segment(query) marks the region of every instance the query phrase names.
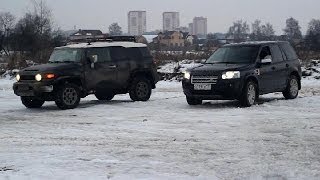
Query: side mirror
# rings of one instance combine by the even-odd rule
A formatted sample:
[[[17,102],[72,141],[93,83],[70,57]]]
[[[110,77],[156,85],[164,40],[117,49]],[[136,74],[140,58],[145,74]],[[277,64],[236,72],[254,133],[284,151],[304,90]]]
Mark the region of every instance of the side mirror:
[[[272,59],[268,58],[267,59],[263,59],[261,60],[261,64],[265,65],[270,64],[272,63]]]
[[[91,65],[92,70],[94,68],[94,64],[97,63],[98,59],[98,55],[93,55],[89,57],[89,58]]]

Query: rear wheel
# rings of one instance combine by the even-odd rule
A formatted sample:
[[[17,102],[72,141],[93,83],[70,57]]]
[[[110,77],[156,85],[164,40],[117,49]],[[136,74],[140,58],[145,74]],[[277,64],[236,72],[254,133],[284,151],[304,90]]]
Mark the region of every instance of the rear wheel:
[[[248,81],[245,86],[243,90],[241,99],[240,100],[241,105],[245,107],[249,107],[255,104],[259,96],[258,94],[257,87],[256,83],[255,83],[252,81]]]
[[[63,110],[76,108],[79,104],[80,100],[80,91],[78,86],[73,84],[64,84],[64,85],[60,87],[56,95],[56,99],[55,102],[58,107]]]
[[[291,75],[289,80],[288,83],[287,87],[285,91],[283,91],[283,95],[285,98],[286,99],[294,99],[298,96],[299,90],[299,82],[296,76],[292,75]]]
[[[22,104],[26,107],[29,108],[39,108],[43,106],[41,105],[43,105],[45,101],[37,98],[35,97],[21,97]]]
[[[133,81],[130,88],[129,92],[130,98],[134,101],[148,101],[150,98],[152,90],[151,84],[149,80],[143,77],[135,77]]]
[[[202,100],[191,97],[188,97],[187,95],[186,99],[188,104],[191,105],[198,105],[202,104]]]

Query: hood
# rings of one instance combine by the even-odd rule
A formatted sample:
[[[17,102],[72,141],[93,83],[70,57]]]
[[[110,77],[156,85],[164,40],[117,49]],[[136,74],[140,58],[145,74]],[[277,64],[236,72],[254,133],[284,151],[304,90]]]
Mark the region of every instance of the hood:
[[[203,64],[199,66],[189,69],[190,70],[192,74],[198,75],[205,74],[220,74],[223,72],[228,71],[232,71],[241,70],[248,67],[250,65],[248,64],[232,64],[220,63],[218,64]]]
[[[33,66],[23,69],[22,73],[23,72],[39,72],[37,73],[46,72],[58,72],[71,70],[76,68],[80,67],[80,65],[76,63],[52,63],[48,64],[50,63],[46,64],[45,64]]]

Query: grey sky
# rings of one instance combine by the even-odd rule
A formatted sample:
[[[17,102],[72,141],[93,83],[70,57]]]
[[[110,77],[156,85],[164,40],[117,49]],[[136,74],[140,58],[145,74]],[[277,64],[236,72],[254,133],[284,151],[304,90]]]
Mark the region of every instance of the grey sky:
[[[73,29],[76,24],[77,29],[100,29],[107,33],[108,26],[113,22],[118,22],[122,27],[124,32],[127,32],[127,12],[131,10],[143,10],[147,11],[147,29],[148,31],[162,28],[162,13],[165,11],[176,11],[180,12],[180,25],[185,26],[191,22],[194,16],[203,16],[208,18],[208,32],[226,32],[233,21],[240,19],[246,20],[250,23],[256,19],[260,19],[264,22],[269,22],[273,24],[277,34],[281,34],[284,27],[286,18],[293,17],[299,20],[304,34],[308,23],[312,18],[320,19],[320,13],[319,9],[320,5],[320,0],[46,0],[47,4],[52,10],[55,22],[55,24],[65,30]],[[0,0],[0,11],[9,11],[17,16],[23,15],[26,11],[32,7],[29,0]]]

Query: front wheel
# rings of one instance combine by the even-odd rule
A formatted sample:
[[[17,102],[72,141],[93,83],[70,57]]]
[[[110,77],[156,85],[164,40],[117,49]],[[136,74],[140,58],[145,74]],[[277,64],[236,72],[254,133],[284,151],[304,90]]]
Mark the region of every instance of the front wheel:
[[[250,81],[248,82],[247,82],[243,90],[241,99],[240,100],[241,105],[245,107],[249,107],[255,104],[259,96],[256,83],[252,82],[254,81]]]
[[[22,104],[26,107],[29,108],[41,108],[45,101],[37,98],[35,97],[21,97]]]
[[[286,99],[294,99],[298,96],[299,90],[299,82],[296,76],[292,75],[289,80],[288,83],[287,87],[285,91],[283,91],[283,95],[285,98]]]
[[[130,98],[134,101],[148,101],[150,98],[152,90],[151,84],[149,80],[143,77],[135,77],[133,81],[130,88],[129,92]]]
[[[186,99],[188,104],[191,105],[198,105],[202,104],[202,100],[190,97],[187,96]]]
[[[58,107],[59,108],[63,110],[76,108],[79,104],[80,100],[80,91],[78,86],[73,84],[66,84],[62,86],[61,86],[58,91],[56,95],[56,99],[55,102]]]

